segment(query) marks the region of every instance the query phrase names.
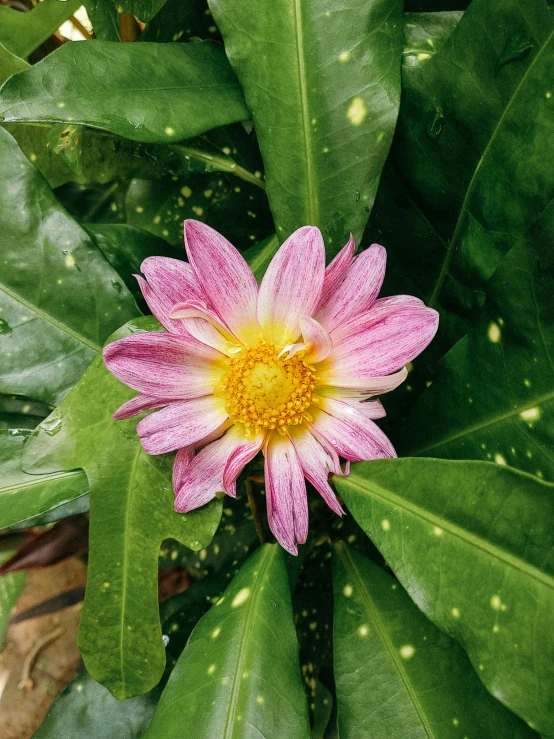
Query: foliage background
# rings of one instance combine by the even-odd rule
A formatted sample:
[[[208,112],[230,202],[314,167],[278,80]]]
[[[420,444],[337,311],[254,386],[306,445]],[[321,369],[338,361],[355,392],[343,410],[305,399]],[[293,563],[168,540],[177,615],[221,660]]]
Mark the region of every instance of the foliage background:
[[[79,9],[79,1],[44,0],[25,12],[0,4],[0,458],[0,524],[7,544],[14,531],[48,526],[9,562],[0,584],[0,633],[24,582],[20,570],[61,557],[60,533],[90,510],[88,577],[79,641],[86,668],[55,702],[36,737],[334,737],[554,737],[553,644],[553,377],[554,7],[549,0],[400,1],[256,0],[86,0],[94,39],[64,44],[54,32]],[[351,515],[338,522],[312,497],[312,537],[296,562],[271,543],[260,544],[247,495],[250,489],[263,510],[263,486],[254,467],[241,481],[238,502],[219,501],[186,517],[172,512],[171,457],[151,458],[141,452],[133,420],[113,423],[110,413],[131,394],[104,370],[98,355],[107,338],[155,328],[132,278],[146,255],[182,257],[182,222],[192,216],[211,224],[242,249],[259,279],[281,240],[306,222],[321,227],[330,259],[353,232],[362,249],[375,240],[387,247],[389,262],[384,294],[413,293],[441,312],[439,335],[415,363],[404,386],[385,399],[385,425],[402,459],[354,465],[351,477],[335,481]],[[158,605],[157,569],[185,572],[192,586]]]

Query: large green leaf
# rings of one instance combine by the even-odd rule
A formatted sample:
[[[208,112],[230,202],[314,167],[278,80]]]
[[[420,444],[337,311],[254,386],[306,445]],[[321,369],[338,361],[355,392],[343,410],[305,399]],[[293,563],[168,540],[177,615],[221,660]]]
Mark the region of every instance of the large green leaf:
[[[399,427],[394,441],[402,453],[437,457],[482,459],[512,466],[554,481],[554,303],[554,257],[551,246],[554,235],[554,207],[549,207],[539,225],[504,258],[488,285],[489,301],[478,325],[450,351],[438,366],[436,378],[418,399],[408,417]]]
[[[267,739],[307,739],[310,735],[306,698],[302,685],[298,660],[298,648],[292,613],[289,583],[283,550],[277,545],[266,544],[259,548],[243,566],[221,598],[198,623],[171,675],[146,736],[151,739],[177,739],[187,735],[196,739],[263,737]]]
[[[134,274],[140,273],[140,267],[143,260],[151,256],[175,256],[174,250],[170,248],[164,240],[160,239],[148,232],[127,224],[87,224],[85,228],[103,254],[120,276],[129,290],[133,293],[137,300],[141,300],[141,292]]]
[[[66,20],[72,16],[81,4],[80,0],[42,0],[30,11],[24,12],[5,6],[0,6],[0,43],[17,56],[23,58],[28,56],[51,36],[62,24]]]
[[[336,546],[333,575],[335,600],[334,613],[334,671],[337,694],[340,739],[404,739],[453,738],[471,736],[487,739],[538,738],[537,734],[486,692],[460,646],[434,626],[417,608],[397,581],[364,556],[341,543]]]
[[[196,550],[205,547],[211,539],[221,517],[221,502],[216,502],[186,515],[174,513],[171,474],[173,455],[150,456],[143,452],[135,429],[136,419],[114,422],[110,416],[118,406],[133,396],[133,392],[110,375],[99,357],[64,401],[37,430],[27,446],[24,460],[29,472],[42,473],[81,468],[86,472],[90,489],[90,552],[86,594],[79,638],[79,643],[88,671],[120,699],[147,692],[156,685],[163,673],[165,658],[158,612],[157,583],[158,557],[161,541],[171,537]],[[111,338],[120,338],[135,331],[154,330],[158,325],[154,319],[144,318],[125,326]]]
[[[150,232],[181,248],[183,243],[183,223],[186,218],[193,218],[205,222],[222,233],[239,248],[255,243],[272,233],[274,227],[264,191],[252,184],[214,173],[210,175],[194,174],[179,178],[167,177],[161,180],[134,179],[129,186],[126,198],[127,222]]]
[[[3,647],[5,634],[10,620],[12,609],[16,603],[23,588],[25,580],[25,576],[24,572],[17,572],[0,577],[0,652]],[[15,552],[8,552],[0,551],[0,564],[10,558]]]
[[[365,462],[354,466],[351,476],[334,480],[352,515],[381,551],[386,560],[417,605],[436,624],[463,644],[482,682],[494,696],[547,736],[554,734],[554,651],[551,637],[554,627],[554,488],[530,476],[489,463],[416,459]]]
[[[479,293],[502,258],[554,198],[554,174],[550,163],[554,155],[554,140],[551,135],[552,105],[551,65],[554,52],[554,14],[548,2],[526,2],[503,0],[492,4],[486,0],[474,0],[442,48],[433,57],[404,76],[403,100],[391,160],[418,209],[446,243],[441,257],[426,270],[424,299],[467,322],[479,303]],[[388,213],[396,247],[403,250],[407,238],[402,217],[397,227],[394,200]],[[465,329],[450,318],[442,322],[440,334],[448,349]]]
[[[138,44],[101,41],[67,43],[31,68],[11,77],[0,91],[0,121],[26,122],[37,121],[83,123],[136,141],[166,143],[193,137],[213,128],[250,118],[241,89],[220,44],[210,41],[200,43]]]
[[[37,732],[33,735],[34,739],[91,739],[134,739],[142,735],[153,714],[160,692],[158,688],[145,695],[121,702],[115,699],[108,691],[85,672],[81,672],[75,678],[56,699],[50,708]]]
[[[352,230],[356,239],[360,238],[371,208],[383,164],[389,148],[396,120],[400,88],[400,57],[402,45],[402,3],[397,0],[357,0],[349,5],[347,12],[328,0],[305,2],[298,0],[210,0],[209,4],[224,38],[227,54],[241,81],[252,113],[265,164],[268,195],[280,241],[301,225],[310,224],[322,228],[330,256],[341,248]]]
[[[61,472],[45,475],[31,475],[21,471],[21,460],[24,444],[30,435],[31,431],[15,430],[0,430],[0,529],[8,527],[56,507],[86,493],[88,486],[86,475],[82,471]]]
[[[85,232],[60,205],[48,185],[21,151],[10,134],[0,128],[0,231],[2,235],[0,242],[0,351],[3,355],[0,372],[0,392],[20,394],[55,405],[84,372],[106,339],[120,324],[139,313],[135,301],[118,276]]]
[[[0,42],[0,84],[3,84],[10,76],[26,69],[29,65],[22,59],[11,52]]]

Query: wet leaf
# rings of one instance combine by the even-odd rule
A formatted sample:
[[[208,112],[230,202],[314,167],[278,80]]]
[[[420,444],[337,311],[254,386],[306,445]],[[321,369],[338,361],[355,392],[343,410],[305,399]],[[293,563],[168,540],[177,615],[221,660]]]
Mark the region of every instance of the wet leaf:
[[[348,12],[325,0],[302,4],[288,0],[266,2],[210,0],[210,7],[224,38],[227,54],[242,84],[253,118],[265,164],[268,196],[280,241],[297,228],[307,224],[317,225],[323,231],[330,256],[336,253],[347,240],[351,230],[359,240],[367,220],[396,121],[400,89],[400,70],[398,62],[402,43],[402,4],[394,0],[358,0],[349,6]]]
[[[0,128],[0,198],[2,202],[0,255],[3,265],[0,277],[0,351],[3,357],[0,372],[0,392],[21,394],[54,405],[66,394],[100,350],[103,342],[116,327],[138,313],[135,301],[118,276],[85,232],[60,205],[51,190],[8,133]]]
[[[113,421],[111,415],[118,406],[132,397],[133,392],[113,378],[98,358],[66,399],[38,429],[26,448],[25,462],[28,470],[36,473],[81,468],[85,470],[90,488],[90,546],[87,588],[78,642],[88,671],[120,699],[147,692],[158,682],[163,672],[165,660],[158,610],[157,578],[159,546],[164,539],[173,538],[195,550],[205,547],[213,536],[221,516],[221,502],[215,502],[189,514],[181,515],[174,512],[171,474],[173,455],[152,457],[143,452],[135,429],[137,420]],[[135,331],[156,330],[157,322],[149,317],[125,326],[111,338],[116,339]],[[47,432],[56,427],[55,437]]]
[[[295,739],[307,739],[310,733],[306,702],[300,676],[288,578],[283,550],[277,545],[266,544],[259,548],[243,566],[222,597],[198,623],[173,671],[145,737],[171,739],[192,734],[198,739],[232,735],[243,727],[243,735]],[[201,691],[202,701],[191,699],[192,694]]]
[[[469,461],[450,461],[407,458],[356,464],[349,478],[333,478],[351,514],[381,551],[385,559],[417,605],[438,626],[462,643],[478,676],[492,695],[547,736],[554,732],[554,662],[551,636],[554,626],[554,489],[528,475],[488,463]]]
[[[21,461],[24,445],[30,435],[30,430],[0,430],[0,530],[55,508],[85,494],[89,488],[86,476],[82,471],[74,471],[41,475],[33,475],[22,472]]]
[[[554,312],[552,298],[554,287],[554,262],[551,245],[554,234],[554,206],[545,211],[540,222],[520,244],[514,247],[501,263],[488,285],[488,302],[476,327],[447,354],[438,366],[435,380],[419,397],[408,417],[398,427],[394,439],[399,451],[404,454],[463,459],[481,459],[515,467],[550,481],[554,481],[554,363]]]
[[[193,137],[213,128],[249,118],[240,87],[220,45],[211,41],[189,44],[142,44],[95,41],[84,43],[67,43],[31,68],[9,79],[0,91],[0,122],[57,122],[83,124],[137,141],[147,142],[170,143]],[[83,89],[87,90],[86,96],[79,93]]]
[[[496,739],[500,736],[513,739],[538,739],[538,735],[487,693],[461,647],[438,629],[421,613],[398,582],[370,560],[342,544],[337,544],[333,576],[335,597],[334,618],[334,667],[337,690],[339,732],[342,739],[387,739],[391,737],[435,737],[457,739],[461,736],[477,736],[481,739]]]

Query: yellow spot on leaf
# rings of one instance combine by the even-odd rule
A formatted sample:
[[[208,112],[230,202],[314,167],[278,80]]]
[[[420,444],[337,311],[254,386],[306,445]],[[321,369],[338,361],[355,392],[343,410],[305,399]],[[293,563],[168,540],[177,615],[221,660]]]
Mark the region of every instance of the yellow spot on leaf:
[[[353,125],[360,125],[365,119],[367,115],[367,109],[364,100],[360,97],[356,97],[351,102],[347,112],[347,117]]]

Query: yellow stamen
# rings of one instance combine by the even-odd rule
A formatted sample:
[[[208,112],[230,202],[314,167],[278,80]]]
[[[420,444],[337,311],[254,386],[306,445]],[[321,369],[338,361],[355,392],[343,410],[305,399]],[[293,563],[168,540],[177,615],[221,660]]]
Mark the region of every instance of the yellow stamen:
[[[226,398],[226,409],[232,421],[244,424],[247,435],[254,435],[265,429],[277,429],[284,434],[290,425],[298,425],[306,418],[310,417],[307,410],[314,401],[315,375],[314,369],[297,355],[289,359],[278,356],[282,348],[263,339],[254,346],[246,347],[236,356],[230,360],[230,366],[217,389],[215,395]]]

